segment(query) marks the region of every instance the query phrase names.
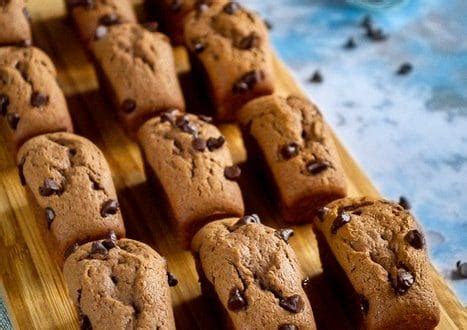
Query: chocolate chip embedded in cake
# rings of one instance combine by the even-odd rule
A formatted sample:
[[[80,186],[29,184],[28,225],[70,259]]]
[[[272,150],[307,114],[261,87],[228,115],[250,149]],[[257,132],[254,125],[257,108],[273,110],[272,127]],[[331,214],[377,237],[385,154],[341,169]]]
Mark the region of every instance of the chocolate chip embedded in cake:
[[[243,133],[245,143],[247,147],[249,160],[255,165],[259,173],[273,189],[282,207],[282,213],[286,221],[293,222],[311,222],[318,209],[333,200],[344,197],[346,193],[346,185],[340,160],[329,129],[317,107],[310,102],[300,97],[292,96],[285,98],[276,95],[262,97],[248,103],[239,112],[238,117]]]
[[[11,137],[12,143],[17,149],[30,138],[41,134],[62,131],[72,131],[73,129],[65,98],[56,80],[56,70],[48,56],[39,49],[32,47],[25,48],[9,47],[2,47],[0,51],[0,97],[1,113],[5,118],[12,132]]]
[[[31,139],[20,148],[17,156],[18,166],[22,168],[22,173],[24,181],[39,206],[44,209],[45,215],[43,223],[51,253],[56,254],[59,262],[63,262],[63,258],[75,243],[83,243],[91,240],[107,238],[111,241],[104,243],[105,248],[111,246],[112,240],[125,235],[123,222],[109,167],[102,153],[96,146],[86,139],[70,133],[55,133],[42,135]]]
[[[29,15],[25,5],[25,0],[9,0],[7,1],[0,1],[0,46],[18,46],[23,47],[30,46],[32,42],[32,35],[29,20]]]
[[[183,97],[176,73],[174,60],[171,46],[165,35],[155,32],[150,32],[138,24],[121,24],[108,27],[106,35],[92,43],[92,50],[96,63],[97,70],[102,86],[106,88],[121,121],[130,133],[135,133],[144,122],[155,115],[171,108],[184,110],[185,106]],[[191,129],[188,125],[184,129]]]
[[[203,11],[195,10],[186,17],[184,37],[186,46],[190,52],[193,66],[196,72],[203,76],[216,110],[217,117],[221,120],[235,120],[237,111],[240,107],[250,100],[263,95],[273,94],[274,88],[274,81],[272,63],[272,54],[269,43],[267,28],[262,19],[236,2],[215,1],[211,4],[205,5]]]
[[[188,247],[192,236],[206,223],[213,220],[231,216],[242,216],[244,209],[242,195],[237,181],[241,173],[240,167],[234,165],[225,139],[217,128],[202,118],[191,114],[185,114],[175,110],[160,115],[147,121],[138,132],[138,139],[144,153],[147,164],[148,177],[153,177],[158,190],[162,191],[178,237],[184,247]]]
[[[332,286],[340,292],[345,305],[349,306],[349,314],[364,329],[434,329],[439,322],[440,312],[436,296],[430,278],[429,267],[423,234],[411,214],[399,204],[383,200],[362,197],[341,199],[327,205],[325,210],[320,213],[320,218],[314,222],[324,271],[332,282]]]
[[[175,329],[175,325],[173,313],[169,286],[173,281],[167,281],[167,267],[165,259],[148,246],[142,243],[128,239],[120,239],[111,247],[106,247],[103,241],[90,242],[75,249],[66,260],[63,270],[69,293],[78,311],[83,323],[87,324],[88,328],[101,329]]]
[[[83,43],[87,45],[90,41],[94,39],[99,28],[100,27],[106,27],[117,24],[126,23],[136,23],[137,19],[130,0],[66,0],[68,11],[78,31],[79,36]],[[97,34],[102,35],[102,28],[101,31]]]
[[[240,218],[232,218],[215,221],[204,226],[194,237],[192,243],[192,252],[195,258],[203,294],[210,298],[220,314],[224,315],[226,324],[232,329],[244,329],[246,324],[252,329],[316,329],[312,310],[305,292],[302,287],[302,281],[304,277],[293,250],[287,241],[290,236],[291,231],[278,231],[261,224],[258,215],[250,215]]]

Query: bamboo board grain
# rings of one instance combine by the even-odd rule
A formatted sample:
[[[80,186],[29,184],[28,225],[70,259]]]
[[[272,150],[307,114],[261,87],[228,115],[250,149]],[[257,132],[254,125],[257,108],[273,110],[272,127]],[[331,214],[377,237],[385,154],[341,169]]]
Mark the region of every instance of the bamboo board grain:
[[[189,253],[180,249],[168,223],[160,201],[156,198],[152,187],[146,184],[141,155],[136,144],[127,137],[114,117],[110,103],[99,91],[95,74],[71,28],[66,22],[63,0],[30,0],[28,6],[35,22],[33,28],[37,45],[48,53],[56,65],[59,73],[59,82],[66,95],[77,133],[89,138],[102,149],[111,167],[129,237],[142,241],[150,245],[167,258],[171,271],[178,275],[181,283],[172,289],[173,305],[178,329],[215,329],[219,327],[208,303],[201,296],[193,261]],[[30,203],[24,188],[20,186],[13,156],[7,146],[8,130],[3,120],[0,126],[0,290],[3,296],[15,327],[21,329],[78,329],[77,316],[67,295],[60,269],[51,259],[40,234],[39,223],[44,220],[41,210]],[[345,329],[350,327],[337,300],[322,277],[316,243],[309,224],[295,228],[296,234],[291,242],[296,251],[305,273],[313,278],[310,297],[319,327],[323,329]],[[276,227],[286,226],[277,215],[277,207],[269,201],[259,183],[246,167],[241,183],[248,212],[258,212],[266,224]],[[437,294],[442,306],[442,317],[438,329],[449,329],[466,328],[466,311],[436,271],[431,269]],[[186,53],[180,48],[175,50],[177,67],[187,100],[188,110],[194,112],[207,110],[205,100],[199,96],[197,82],[191,79]],[[338,141],[336,140],[343,161],[351,195],[367,195],[378,196],[378,192]],[[280,94],[302,94],[301,90],[280,61],[274,60]],[[245,160],[245,153],[238,129],[233,125],[222,125],[221,129],[228,138],[235,159],[240,162]]]

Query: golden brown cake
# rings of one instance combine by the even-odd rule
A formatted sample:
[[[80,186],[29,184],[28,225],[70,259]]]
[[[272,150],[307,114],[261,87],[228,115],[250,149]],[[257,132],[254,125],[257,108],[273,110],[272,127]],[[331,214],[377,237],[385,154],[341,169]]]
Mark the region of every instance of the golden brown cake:
[[[349,313],[364,329],[434,329],[439,322],[440,314],[438,303],[431,281],[424,236],[419,226],[409,212],[400,205],[385,200],[360,197],[337,200],[321,209],[314,223],[316,228],[321,259],[325,273],[330,277],[333,286],[349,307]]]

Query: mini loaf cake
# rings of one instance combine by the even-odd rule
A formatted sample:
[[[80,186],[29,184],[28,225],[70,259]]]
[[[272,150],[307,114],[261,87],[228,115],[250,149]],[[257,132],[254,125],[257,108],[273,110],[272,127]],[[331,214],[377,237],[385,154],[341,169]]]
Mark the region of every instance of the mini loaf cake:
[[[188,248],[192,236],[206,223],[213,220],[233,216],[242,216],[244,210],[243,201],[240,189],[236,181],[240,175],[240,168],[232,163],[232,159],[225,139],[214,125],[210,124],[212,118],[181,113],[175,110],[165,113],[146,122],[138,132],[138,139],[146,158],[149,177],[154,177],[156,183],[164,193],[169,210],[174,222],[177,234],[183,246]]]
[[[123,24],[109,27],[106,33],[91,44],[101,82],[105,86],[117,109],[118,115],[128,131],[134,132],[147,120],[159,112],[173,108],[184,110],[184,100],[177,77],[171,45],[165,35],[155,32],[151,32],[136,24]]]
[[[19,48],[13,47],[0,48],[0,115],[5,117],[12,132],[12,142],[17,148],[27,140],[40,134],[59,131],[73,131],[72,124],[65,98],[56,80],[56,71],[50,59],[41,50],[31,47]]]
[[[294,232],[290,229],[275,230],[261,224],[257,215],[251,215],[240,218],[233,218],[212,222],[203,227],[195,236],[192,242],[192,251],[195,257],[203,294],[212,299],[223,314],[229,329],[277,329],[281,330],[300,329],[316,329],[312,309],[302,286],[303,275],[294,252],[288,244],[288,239]]]
[[[221,120],[235,120],[237,110],[244,104],[250,100],[263,95],[271,94],[274,90],[273,82],[272,55],[269,44],[267,28],[262,20],[256,15],[242,7],[237,2],[220,3],[216,2],[210,5],[201,4],[186,17],[184,30],[185,43],[191,54],[193,67],[203,75],[209,88],[211,97],[217,113],[217,117]]]
[[[43,227],[52,252],[56,253],[59,262],[63,262],[63,258],[78,244],[106,237],[110,231],[114,231],[117,236],[121,237],[125,235],[125,231],[109,167],[101,151],[88,140],[70,133],[54,133],[43,135],[33,138],[25,143],[18,152],[17,161],[22,183],[27,185],[33,195],[35,200],[44,211]]]
[[[219,2],[226,3],[228,0],[146,0],[147,6],[150,9],[155,9],[154,11],[158,19],[162,24],[162,28],[169,36],[174,45],[183,45],[183,26],[185,17],[195,8],[203,4],[210,4],[214,2]]]
[[[106,27],[122,23],[136,23],[137,20],[130,0],[66,0],[68,11],[78,31],[81,41],[87,44],[96,37],[98,37]]]
[[[339,297],[345,297],[350,308],[349,312],[365,329],[433,329],[439,322],[440,313],[437,300],[430,279],[424,236],[416,222],[409,212],[399,205],[388,201],[368,198],[348,198],[333,202],[320,210],[315,223],[323,268],[333,281],[333,287],[341,289]]]
[[[336,199],[346,196],[346,185],[340,161],[329,129],[316,106],[303,98],[292,96],[285,98],[273,95],[262,97],[250,102],[239,111],[239,121],[243,129],[245,142],[248,150],[248,156],[260,171],[266,173],[267,181],[272,184],[282,208],[282,213],[285,220],[291,222],[311,222],[316,211],[320,207]]]
[[[63,270],[70,295],[80,314],[82,329],[175,329],[169,286],[177,284],[172,274],[168,273],[166,260],[147,245],[130,239],[118,239],[113,235],[105,240],[90,242],[81,246],[67,258]]]
[[[0,46],[29,46],[32,42],[32,36],[29,19],[30,19],[24,0],[4,0],[0,2]]]

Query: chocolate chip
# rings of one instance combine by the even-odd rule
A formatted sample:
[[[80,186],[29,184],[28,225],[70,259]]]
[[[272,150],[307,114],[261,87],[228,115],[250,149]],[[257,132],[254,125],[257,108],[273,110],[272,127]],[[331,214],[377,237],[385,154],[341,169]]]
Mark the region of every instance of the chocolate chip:
[[[351,221],[351,217],[350,214],[346,213],[340,213],[335,219],[332,224],[331,227],[331,232],[332,234],[336,234],[339,228],[340,228]]]
[[[93,330],[92,325],[89,319],[86,315],[82,315],[80,319],[80,329],[83,330]]]
[[[462,278],[467,278],[467,264],[466,262],[462,262],[459,260],[458,262],[457,260],[456,266],[457,274]]]
[[[237,2],[232,1],[232,2],[227,3],[223,8],[224,13],[231,15],[233,15],[238,11],[239,11],[241,7],[240,6]]]
[[[176,286],[178,284],[178,280],[175,276],[175,275],[169,272],[167,272],[168,282],[169,286],[172,287]]]
[[[175,125],[176,118],[176,114],[175,113],[176,109],[170,109],[161,114],[161,123],[168,122],[169,122],[173,125]]]
[[[95,40],[98,40],[106,36],[108,32],[108,30],[107,26],[104,25],[100,25],[96,28],[95,33]]]
[[[204,51],[205,49],[204,43],[203,42],[199,40],[196,40],[192,42],[192,45],[193,49],[196,53],[200,53]]]
[[[402,64],[401,64],[397,71],[396,72],[397,75],[406,75],[410,73],[412,71],[413,67],[411,63],[406,62]]]
[[[415,280],[413,274],[407,270],[403,268],[399,268],[398,270],[397,268],[397,274],[395,278],[393,278],[391,282],[394,289],[395,289],[396,293],[400,295],[406,293],[410,287],[414,284]]]
[[[257,83],[263,79],[264,79],[264,73],[261,71],[256,70],[252,70],[243,75],[243,76],[234,83],[233,89],[233,93],[238,94],[244,93],[252,89]]]
[[[387,39],[388,38],[387,34],[385,34],[381,28],[375,28],[371,26],[368,28],[367,29],[367,37],[369,38],[373,41],[383,41]]]
[[[100,212],[102,217],[106,217],[109,215],[113,215],[117,213],[118,212],[119,204],[117,200],[113,199],[109,199],[103,203],[101,208],[101,212]]]
[[[95,258],[101,256],[106,256],[108,255],[108,251],[104,245],[100,242],[98,241],[94,241],[96,242],[93,242],[91,247],[90,256],[91,258]]]
[[[224,169],[224,177],[230,180],[234,180],[238,179],[241,175],[241,170],[239,166],[237,165],[231,165],[233,166],[229,166]]]
[[[416,230],[411,230],[406,234],[405,239],[413,248],[418,249],[423,249],[425,242],[423,235],[419,231],[415,229]]]
[[[64,253],[64,259],[66,259],[72,254],[79,248],[79,244],[78,243],[74,243],[74,244],[67,248]]]
[[[279,326],[278,330],[298,330],[298,327],[296,325],[292,324],[283,324]]]
[[[367,298],[366,300],[366,297],[360,294],[358,294],[357,301],[358,299],[358,304],[360,309],[365,315],[368,313],[369,309],[369,302]]]
[[[62,188],[58,182],[51,178],[46,178],[44,181],[43,186],[39,187],[39,191],[40,195],[46,197],[50,196],[54,194],[60,195],[62,192]]]
[[[5,115],[6,115],[10,101],[9,103],[9,97],[5,94],[0,94],[0,115],[4,116]]]
[[[373,24],[372,19],[370,15],[365,15],[360,24],[362,27],[367,28],[371,27]]]
[[[6,117],[9,127],[14,130],[17,128],[20,118],[19,114],[15,112],[10,112],[6,114]]]
[[[100,17],[99,22],[100,25],[109,26],[121,23],[121,22],[117,14],[115,13],[110,13]]]
[[[301,285],[302,283],[302,286],[305,290],[311,286],[311,279],[309,277],[305,277],[307,278],[303,279]]]
[[[292,142],[282,146],[280,151],[283,158],[287,160],[292,158],[298,155],[299,151],[299,146],[296,142]]]
[[[195,135],[196,134],[198,130],[196,126],[187,119],[189,118],[185,115],[182,115],[177,118],[175,122],[175,125],[184,132],[186,133]]]
[[[205,140],[202,138],[197,137],[192,140],[192,145],[195,150],[202,152],[206,149],[207,145],[206,140]]]
[[[121,109],[124,113],[132,113],[136,108],[136,101],[132,99],[125,99],[122,103],[120,107]]]
[[[356,48],[356,43],[354,38],[353,37],[349,37],[345,44],[344,43],[344,48],[347,49],[352,49]]]
[[[411,209],[411,205],[409,201],[406,197],[402,196],[400,196],[399,201],[399,205],[403,207],[403,208],[407,210]]]
[[[314,83],[322,83],[324,79],[320,71],[318,70],[316,70],[312,75],[309,80],[309,82]]]
[[[210,152],[220,148],[224,145],[225,141],[224,135],[223,137],[222,135],[216,138],[211,137],[207,139],[207,146]]]
[[[325,217],[327,213],[329,210],[330,209],[326,207],[322,207],[318,209],[316,214],[317,214],[318,219],[322,222],[325,220]]]
[[[199,119],[207,123],[213,123],[213,117],[205,115],[199,115],[199,117],[198,115]]]
[[[114,230],[110,231],[109,236],[108,238],[102,241],[102,245],[107,249],[109,250],[117,246],[117,237],[114,231],[112,231]]]
[[[114,284],[115,285],[119,284],[118,283],[118,278],[115,276],[110,276],[111,280]]]
[[[259,37],[257,36],[253,33],[252,33],[249,35],[244,37],[240,40],[236,46],[237,46],[237,48],[244,50],[248,50],[252,48],[258,47],[259,43]]]
[[[18,165],[18,172],[20,180],[21,185],[23,185],[23,187],[26,183],[26,178],[25,180],[23,169],[25,161],[25,160],[24,156],[20,161]]]
[[[250,214],[252,215],[247,215],[240,218],[239,219],[234,225],[230,227],[230,230],[233,231],[244,225],[251,224],[260,224],[261,222],[259,216],[256,214]]]
[[[264,19],[264,23],[268,30],[272,30],[273,29],[273,25],[272,22],[266,19]]]
[[[236,311],[241,309],[247,306],[247,302],[241,291],[236,287],[235,287],[233,288],[232,288],[229,294],[228,305],[229,310]]]
[[[279,305],[284,309],[290,312],[294,313],[298,313],[302,311],[304,307],[304,303],[302,299],[299,295],[293,295],[285,298],[281,298],[279,301]]]
[[[150,21],[152,22],[148,22],[142,23],[142,26],[147,30],[151,32],[157,32],[159,28],[159,26],[158,22],[154,21]]]
[[[196,6],[197,14],[198,16],[202,13],[209,9],[209,4],[206,3],[206,2],[200,1],[202,2],[198,2]]]
[[[293,229],[280,229],[275,232],[278,237],[282,239],[287,243],[288,243],[290,237],[294,235],[294,233]]]
[[[30,102],[33,107],[40,107],[47,104],[49,102],[49,98],[48,95],[38,91],[34,91],[31,96]]]
[[[182,6],[182,0],[172,0],[169,7],[172,12],[179,12],[181,10]]]
[[[50,227],[55,217],[55,213],[53,209],[49,207],[46,207],[45,210],[45,215],[47,222],[49,230],[50,228]]]
[[[306,168],[307,172],[313,175],[316,175],[324,171],[330,167],[330,163],[326,161],[314,160],[312,160],[306,164]]]

